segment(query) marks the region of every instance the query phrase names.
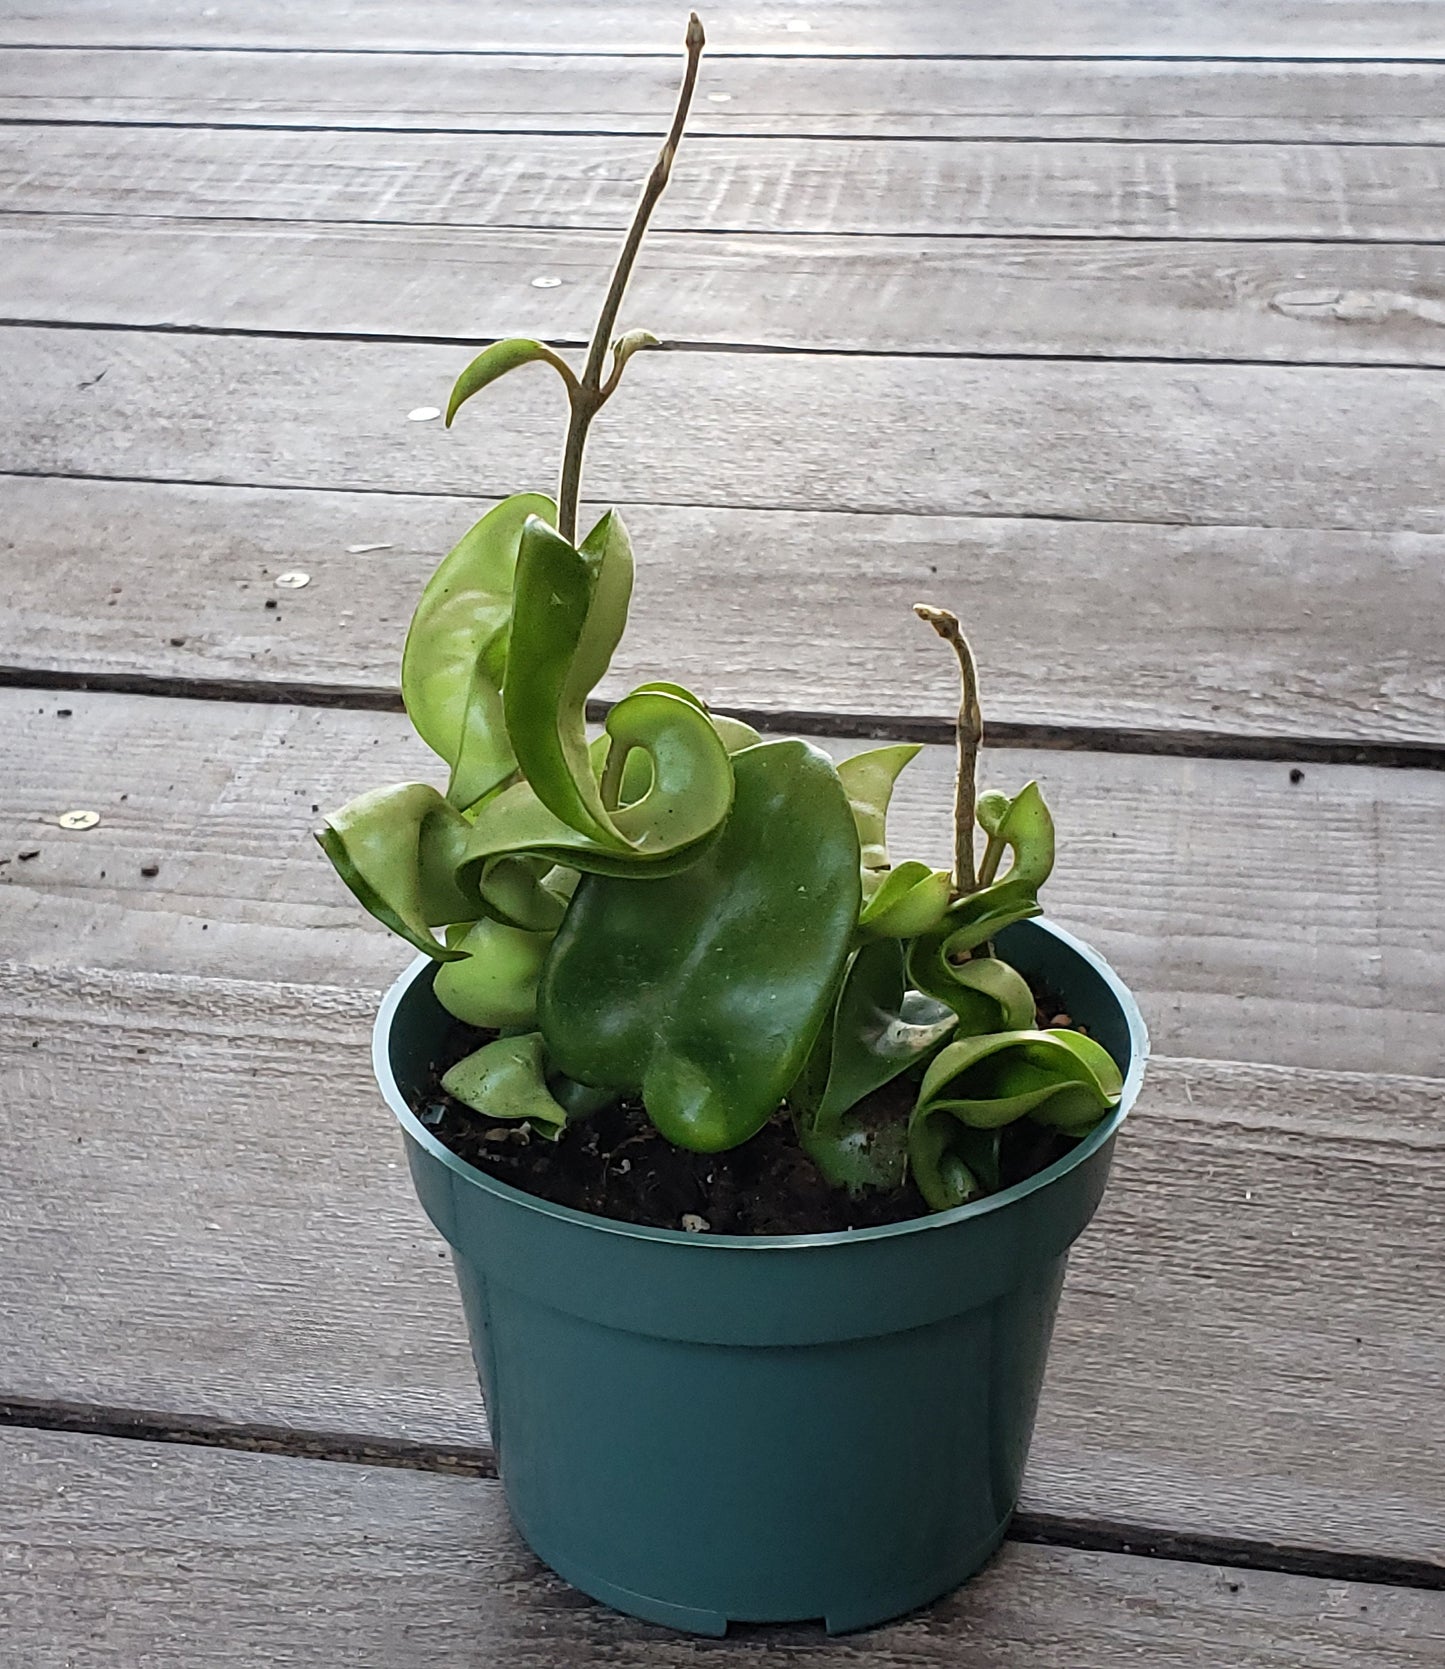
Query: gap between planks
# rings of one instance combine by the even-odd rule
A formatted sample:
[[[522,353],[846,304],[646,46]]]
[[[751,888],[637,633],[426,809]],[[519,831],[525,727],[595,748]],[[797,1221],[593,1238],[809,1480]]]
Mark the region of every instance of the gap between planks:
[[[1438,241],[1445,233],[1439,205],[1445,185],[1445,148],[1435,145],[1346,146],[985,140],[944,143],[923,139],[829,141],[791,137],[733,142],[703,134],[689,141],[656,217],[660,229],[743,234],[1070,236],[1087,239],[1342,239],[1364,242]],[[20,128],[0,159],[0,208],[29,212],[142,212],[168,218],[343,220],[387,224],[618,228],[626,225],[655,148],[647,138],[403,132],[384,136],[338,131],[169,127],[90,127],[82,125]]]
[[[0,1427],[215,1449],[340,1464],[385,1467],[485,1480],[499,1479],[495,1450],[488,1445],[467,1448],[276,1425],[241,1423],[116,1407],[0,1397]],[[1445,1590],[1445,1563],[1217,1535],[1188,1534],[1148,1525],[1072,1517],[1034,1510],[1015,1513],[1007,1539],[1019,1544],[1079,1550],[1430,1591]]]
[[[1127,754],[1158,757],[1373,766],[1394,769],[1445,770],[1445,744],[1399,744],[1317,736],[1249,735],[1201,729],[1130,729],[1082,724],[1034,724],[993,720],[986,722],[987,742],[994,747]],[[78,672],[69,669],[0,664],[0,687],[35,692],[80,691],[180,699],[399,713],[405,709],[399,692],[382,688],[243,679],[214,679],[134,672]],[[950,744],[954,739],[954,725],[946,719],[925,715],[753,708],[729,704],[729,715],[764,730],[807,732],[825,738]],[[588,722],[601,723],[614,703],[596,698],[586,704]]]
[[[680,354],[787,356],[864,360],[1034,362],[1202,367],[1418,371],[1445,368],[1423,357],[1291,358],[1281,355],[1173,354],[1100,348],[1094,352],[1033,352],[1012,348],[869,347],[855,344],[819,345],[797,342],[769,342],[697,337],[663,340],[653,351]],[[206,323],[141,322],[87,317],[51,317],[38,312],[33,315],[0,316],[0,330],[29,329],[166,336],[362,344],[443,346],[474,353],[500,338],[397,331],[365,331]],[[577,351],[587,348],[587,340],[551,334],[549,344],[558,349]]]
[[[1441,66],[1409,63],[981,58],[971,60],[751,58],[709,53],[688,126],[692,136],[983,139],[1047,139],[1286,143],[1427,143],[1445,138]],[[165,52],[131,63],[121,49],[10,48],[0,54],[0,119],[31,122],[264,127],[378,131],[515,132],[661,135],[672,103],[677,66],[673,57],[495,54],[488,59],[485,98],[479,100],[476,54],[434,55],[422,66],[406,53],[349,52],[343,47],[328,52],[219,50]]]

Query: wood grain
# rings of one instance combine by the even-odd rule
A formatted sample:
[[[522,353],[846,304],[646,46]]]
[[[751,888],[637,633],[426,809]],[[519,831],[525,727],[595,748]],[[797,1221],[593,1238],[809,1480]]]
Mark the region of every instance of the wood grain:
[[[378,1669],[424,1660],[440,1669],[506,1662],[546,1668],[604,1661],[621,1669],[691,1669],[746,1660],[753,1669],[859,1669],[952,1669],[964,1648],[970,1669],[1019,1669],[1048,1661],[1062,1639],[1076,1664],[1166,1660],[1177,1669],[1347,1669],[1366,1660],[1385,1669],[1423,1664],[1445,1637],[1440,1596],[1365,1584],[1012,1544],[969,1586],[916,1615],[859,1636],[828,1641],[817,1625],[745,1630],[736,1641],[710,1642],[643,1625],[581,1598],[531,1557],[509,1524],[498,1485],[403,1472],[32,1432],[5,1432],[0,1441],[8,1487],[0,1527],[10,1573],[0,1643],[14,1669],[113,1669],[120,1663],[163,1669],[301,1661]]]
[[[881,58],[710,58],[688,123],[691,134],[873,137],[1437,143],[1445,139],[1445,67],[1435,63]],[[483,70],[469,53],[309,52],[62,50],[13,47],[0,51],[0,117],[7,120],[487,131],[662,134],[672,104],[677,73],[668,57],[568,54],[563,70],[553,55],[489,55]]]
[[[1437,743],[1445,727],[1445,657],[1436,623],[1445,609],[1445,537],[1245,528],[1172,528],[1021,519],[886,516],[628,506],[640,574],[629,631],[602,691],[613,696],[662,671],[682,678],[716,704],[767,713],[874,714],[884,723],[952,722],[950,682],[910,609],[921,596],[964,607],[982,667],[989,722],[1046,727],[1065,739],[1081,726],[1116,728],[1144,741],[1162,731],[1301,744],[1319,737],[1366,745]],[[426,575],[487,503],[449,498],[9,477],[0,547],[8,578],[0,604],[0,668],[28,679],[133,676],[363,702],[397,699],[399,644]],[[277,595],[273,577],[300,568],[312,576],[305,592]]]
[[[1419,241],[1445,239],[1445,148],[1424,145],[1146,144],[1112,142],[733,139],[703,134],[688,140],[656,216],[658,226],[711,232],[919,234],[941,235]],[[656,149],[650,138],[528,134],[371,133],[46,125],[16,127],[0,157],[0,210],[140,214],[165,217],[295,219],[484,227],[617,228],[625,226]]]
[[[396,1133],[370,1081],[366,1035],[376,996],[324,986],[86,970],[70,965],[0,971],[6,1014],[0,1057],[27,1113],[0,1129],[0,1213],[6,1222],[8,1278],[0,1292],[0,1393],[445,1443],[477,1444],[485,1436],[450,1272],[413,1199]],[[1123,1139],[1105,1208],[1072,1260],[1025,1492],[1031,1511],[1385,1556],[1438,1559],[1445,1551],[1445,1498],[1437,1453],[1417,1440],[1437,1401],[1441,1342],[1432,1321],[1445,1229],[1441,1081],[1159,1060]]]
[[[1044,785],[1062,833],[1059,865],[1045,895],[1050,911],[1099,944],[1139,994],[1158,1048],[1169,1053],[1445,1076],[1440,1020],[1445,994],[1445,880],[1438,861],[1445,773],[1311,766],[1298,784],[1280,764],[990,749],[984,781],[1013,789],[1034,776]],[[435,763],[400,715],[6,689],[0,703],[12,764],[0,798],[0,903],[9,953],[37,963],[380,986],[404,950],[355,905],[308,837],[319,815],[375,784],[432,776]],[[895,854],[946,862],[951,845],[951,750],[930,747],[903,778],[893,816]],[[100,811],[101,826],[77,835],[55,827],[55,816],[74,806]],[[843,755],[869,745],[835,740],[824,744]]]
[[[1445,429],[1445,381],[1428,371],[919,359],[684,351],[639,356],[589,443],[589,493],[609,502],[979,515],[1400,532],[1445,532],[1435,453],[1420,441]],[[13,327],[4,337],[12,384],[0,420],[0,469],[12,472],[260,485],[491,495],[550,483],[561,438],[563,392],[546,368],[530,369],[489,389],[486,410],[463,413],[454,432],[407,417],[414,408],[442,406],[466,355],[456,347]]]
[[[905,7],[871,0],[830,0],[829,5],[792,9],[763,0],[738,0],[708,9],[711,54],[858,54],[866,56],[1206,56],[1439,60],[1442,56],[1438,14],[1431,0],[1210,0],[1105,0],[1082,8],[1071,0],[1037,0],[1023,8],[1009,0],[977,0],[964,10],[948,0],[915,0]],[[481,19],[472,7],[443,0],[327,0],[299,9],[285,0],[234,0],[200,9],[170,0],[13,0],[0,21],[0,43],[93,45],[359,47],[393,50],[681,52],[677,6],[657,0],[615,0],[604,7],[582,7],[556,0],[492,9]]]
[[[1121,240],[942,239],[816,235],[800,237],[663,233],[653,234],[629,293],[629,313],[668,321],[668,340],[879,352],[1415,365],[1445,365],[1445,259],[1434,245]],[[0,218],[0,320],[406,337],[502,336],[522,326],[560,343],[588,340],[617,241],[614,232],[510,230],[504,235],[446,228],[276,222],[166,221],[124,216],[14,213]]]

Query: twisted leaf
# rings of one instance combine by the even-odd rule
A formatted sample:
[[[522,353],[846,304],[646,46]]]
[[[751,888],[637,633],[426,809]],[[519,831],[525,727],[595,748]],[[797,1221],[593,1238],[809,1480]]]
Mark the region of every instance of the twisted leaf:
[[[830,759],[801,741],[763,743],[733,756],[737,799],[721,834],[685,874],[647,882],[589,874],[582,879],[545,963],[538,1010],[551,1061],[573,1079],[640,1091],[651,1119],[667,1140],[697,1151],[715,1151],[738,1145],[762,1127],[795,1080],[837,990],[859,908],[858,843],[846,798]]]
[[[917,1112],[946,1111],[975,1128],[997,1128],[1027,1114],[1069,1134],[1083,1134],[1119,1101],[1123,1078],[1109,1053],[1098,1043],[1075,1030],[1022,1030],[962,1039],[946,1047],[929,1066],[920,1089]]]
[[[513,609],[511,665],[502,696],[507,729],[520,766],[542,803],[565,824],[605,848],[624,849],[626,843],[609,815],[590,761],[585,726],[585,700],[605,672],[624,628],[634,572],[631,545],[619,516],[609,511],[577,548],[537,517],[527,521],[521,535]]]
[[[415,610],[403,652],[401,680],[404,703],[417,733],[452,768],[448,797],[460,810],[473,804],[515,772],[516,761],[503,719],[501,690],[506,670],[515,573],[523,525],[531,515],[550,521],[557,514],[551,500],[536,494],[517,494],[496,506],[468,531],[432,575]]]
[[[952,1011],[907,988],[902,945],[895,939],[866,944],[854,955],[833,1009],[801,1075],[788,1094],[801,1144],[831,1184],[857,1191],[866,1188],[894,1189],[902,1184],[905,1168],[904,1123],[895,1117],[875,1119],[857,1104],[910,1068],[921,1065],[950,1035],[957,1021]]]
[[[927,1204],[935,1211],[949,1209],[999,1189],[1000,1160],[1000,1130],[971,1129],[942,1111],[914,1121],[909,1127],[908,1154],[910,1169]]]
[[[837,772],[847,794],[859,836],[863,897],[869,900],[881,884],[889,866],[886,838],[886,818],[896,780],[906,766],[922,750],[918,744],[896,744],[855,755],[837,765]]]
[[[957,1040],[940,1052],[926,1071],[909,1128],[909,1160],[918,1186],[933,1209],[946,1209],[997,1185],[997,1136],[1001,1127],[1027,1115],[1072,1137],[1082,1136],[1119,1102],[1123,1078],[1109,1053],[1090,1038],[1070,1030],[1020,1031]]]
[[[328,817],[316,838],[347,885],[370,914],[439,962],[459,959],[467,953],[439,945],[430,929],[472,919],[480,912],[474,891],[464,890],[457,875],[473,830],[464,818],[431,785],[414,783],[381,788],[362,795]]]
[[[952,879],[947,871],[936,871],[916,860],[909,860],[888,871],[864,906],[859,923],[860,930],[866,938],[910,938],[936,930],[948,909]]]
[[[974,958],[957,964],[950,960],[952,938],[932,936],[917,940],[909,950],[908,975],[914,987],[949,1006],[959,1018],[961,1036],[1026,1029],[1035,1023],[1035,1002],[1026,981],[1011,966],[995,958]]]
[[[492,1120],[527,1120],[538,1134],[555,1140],[568,1120],[568,1112],[551,1094],[546,1084],[544,1044],[539,1032],[493,1040],[451,1067],[442,1078],[442,1088],[475,1111]]]
[[[450,961],[435,973],[434,994],[449,1012],[471,1026],[501,1029],[535,1025],[538,977],[553,936],[551,932],[530,932],[486,918],[466,928],[461,934],[449,939],[453,949],[463,953],[463,959]]]

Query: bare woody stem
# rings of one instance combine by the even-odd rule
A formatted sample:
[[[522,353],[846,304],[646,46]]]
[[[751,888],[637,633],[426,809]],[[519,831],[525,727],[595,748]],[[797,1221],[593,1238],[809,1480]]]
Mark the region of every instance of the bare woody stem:
[[[603,365],[629,278],[653,210],[667,184],[693,96],[705,35],[696,12],[690,14],[686,37],[687,60],[672,122],[658,157],[645,184],[611,279],[577,387],[569,389],[570,415],[560,479],[558,532],[575,544],[583,456],[590,423],[615,386],[615,376],[603,387]]]
[[[958,759],[954,811],[954,895],[963,896],[976,892],[980,883],[975,867],[974,836],[977,796],[977,761],[983,733],[974,657],[956,616],[952,612],[917,603],[913,611],[954,648],[960,665],[961,697],[956,729]]]

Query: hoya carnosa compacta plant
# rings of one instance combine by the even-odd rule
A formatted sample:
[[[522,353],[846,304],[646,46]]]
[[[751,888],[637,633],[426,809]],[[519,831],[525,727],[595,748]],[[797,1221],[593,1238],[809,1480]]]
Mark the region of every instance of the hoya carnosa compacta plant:
[[[911,1173],[930,1208],[945,1209],[998,1188],[1000,1130],[1023,1117],[1081,1136],[1118,1102],[1121,1074],[1103,1047],[1074,1030],[1036,1030],[1034,998],[1021,975],[991,951],[996,933],[1033,914],[1054,859],[1054,827],[1037,785],[976,796],[974,772],[981,732],[973,660],[954,615],[920,605],[918,613],[955,647],[963,677],[953,871],[890,857],[885,824],[894,784],[918,747],[882,746],[839,763],[802,740],[767,740],[674,682],[643,683],[610,706],[598,735],[589,737],[584,709],[621,639],[633,583],[633,549],[615,509],[577,539],[581,464],[588,428],[636,351],[659,345],[648,331],[611,335],[648,218],[667,181],[696,80],[703,31],[692,18],[687,68],[671,129],[641,197],[580,375],[546,343],[516,338],[491,345],[458,378],[446,418],[501,374],[540,361],[559,373],[570,401],[559,500],[522,492],[494,507],[448,553],[422,592],[403,648],[402,691],[412,725],[449,771],[445,792],[420,781],[372,789],[327,818],[317,837],[342,878],[372,915],[438,962],[434,991],[448,1011],[498,1036],[446,1072],[444,1088],[491,1120],[517,1119],[549,1139],[620,1098],[638,1098],[661,1135],[678,1146],[709,1153],[739,1146],[785,1108],[804,1150],[838,1188],[898,1190]]]

